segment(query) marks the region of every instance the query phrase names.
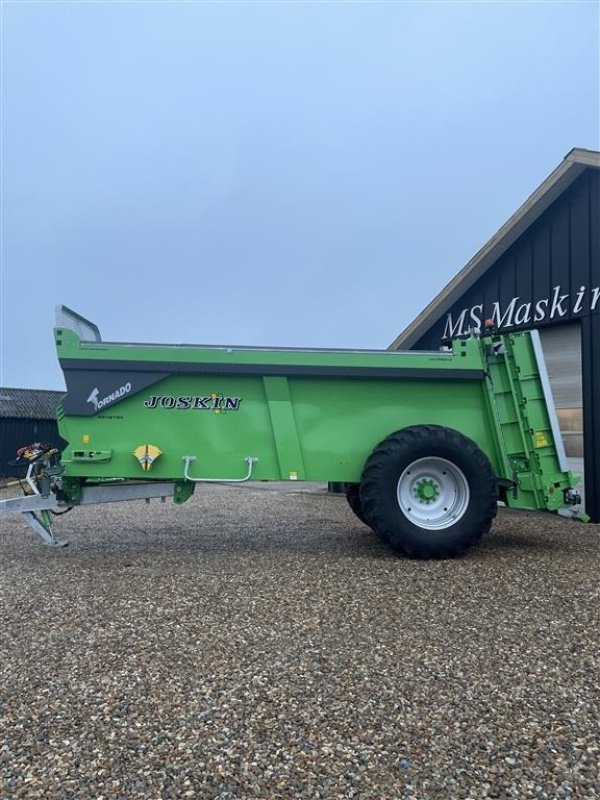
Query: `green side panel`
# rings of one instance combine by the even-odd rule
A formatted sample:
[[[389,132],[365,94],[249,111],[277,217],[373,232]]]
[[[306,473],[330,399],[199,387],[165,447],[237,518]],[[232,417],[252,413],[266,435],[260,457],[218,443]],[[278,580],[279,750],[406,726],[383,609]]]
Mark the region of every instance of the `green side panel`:
[[[430,424],[444,425],[458,430],[476,442],[496,466],[493,433],[490,429],[480,382],[423,381],[394,382],[327,380],[316,379],[312,381],[290,380],[290,390],[307,473],[311,480],[327,480],[339,482],[359,482],[365,462],[372,450],[391,433],[411,425]]]
[[[480,381],[382,381],[298,378],[208,377],[171,377],[93,417],[65,416],[59,422],[60,435],[70,443],[62,458],[69,476],[93,478],[108,477],[174,479],[183,478],[183,455],[196,456],[192,473],[194,477],[241,477],[245,471],[244,457],[258,457],[253,477],[259,480],[286,480],[295,472],[298,480],[358,482],[366,459],[375,446],[392,432],[414,424],[435,424],[453,427],[473,439],[496,465],[496,448],[485,405]],[[209,395],[242,397],[238,410],[148,408],[144,405],[155,393],[171,396]],[[133,451],[148,443],[162,451],[149,472],[144,472]],[[93,455],[110,453],[110,460],[97,460]]]
[[[66,465],[69,476],[88,477],[117,477],[166,480],[183,478],[183,455],[196,456],[191,472],[194,478],[240,478],[246,473],[245,457],[251,456],[260,458],[255,471],[257,479],[280,479],[279,467],[269,410],[261,378],[172,376],[92,417],[66,416],[59,424],[59,432],[70,444],[63,454],[62,463]],[[242,398],[239,410],[203,409],[146,408],[145,403],[158,393],[174,397],[196,395],[238,396]],[[111,461],[101,464],[81,463],[75,456],[86,440],[91,449],[101,451],[111,446],[113,455]],[[144,472],[134,453],[137,447],[148,444],[156,447],[162,452],[148,472]]]
[[[270,415],[279,467],[279,477],[283,480],[306,480],[306,476],[301,446],[295,419],[294,406],[291,399],[288,379],[284,377],[263,377],[263,384]]]

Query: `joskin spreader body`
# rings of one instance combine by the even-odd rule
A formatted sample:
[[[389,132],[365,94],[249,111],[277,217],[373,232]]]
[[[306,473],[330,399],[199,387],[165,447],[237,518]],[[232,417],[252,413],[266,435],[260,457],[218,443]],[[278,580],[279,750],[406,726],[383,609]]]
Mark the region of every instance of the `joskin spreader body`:
[[[421,558],[454,556],[463,552],[489,530],[500,498],[509,507],[546,510],[584,517],[572,507],[580,501],[567,465],[537,332],[456,340],[449,349],[432,352],[360,351],[114,343],[102,341],[98,327],[66,307],[59,306],[54,337],[68,392],[56,411],[60,435],[68,444],[62,452],[42,448],[30,457],[25,496],[2,501],[2,511],[22,513],[46,545],[65,544],[53,536],[51,515],[79,505],[170,496],[177,504],[188,500],[198,482],[321,481],[344,483],[352,511],[396,551]]]

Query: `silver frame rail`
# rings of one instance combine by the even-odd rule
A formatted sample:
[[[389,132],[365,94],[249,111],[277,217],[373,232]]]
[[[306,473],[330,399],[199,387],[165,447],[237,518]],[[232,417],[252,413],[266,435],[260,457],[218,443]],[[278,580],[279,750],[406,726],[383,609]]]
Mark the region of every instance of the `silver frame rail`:
[[[53,547],[64,547],[68,541],[58,539],[54,536],[51,524],[43,521],[37,516],[37,512],[48,512],[66,510],[72,506],[69,502],[59,501],[55,494],[45,496],[37,494],[10,498],[0,501],[0,519],[9,514],[20,513],[45,545]],[[89,505],[132,500],[173,497],[175,482],[158,482],[150,481],[137,483],[100,484],[83,487],[76,506]]]

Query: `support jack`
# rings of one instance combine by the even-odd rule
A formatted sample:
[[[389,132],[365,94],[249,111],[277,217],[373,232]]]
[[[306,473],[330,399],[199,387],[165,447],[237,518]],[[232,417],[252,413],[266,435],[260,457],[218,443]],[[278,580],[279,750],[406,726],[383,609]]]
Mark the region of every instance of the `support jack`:
[[[66,546],[70,543],[66,540],[56,538],[52,530],[52,522],[48,511],[41,511],[44,521],[40,520],[36,513],[32,511],[22,512],[29,525],[42,541],[45,546],[56,548],[61,548]]]

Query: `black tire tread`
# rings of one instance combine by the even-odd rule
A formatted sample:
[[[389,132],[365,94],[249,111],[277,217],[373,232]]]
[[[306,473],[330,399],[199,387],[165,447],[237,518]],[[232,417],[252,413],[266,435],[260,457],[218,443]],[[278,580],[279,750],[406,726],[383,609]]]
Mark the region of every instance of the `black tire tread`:
[[[362,523],[368,527],[370,527],[363,510],[362,503],[360,496],[360,485],[355,483],[348,483],[346,486],[346,497],[349,507],[355,515]]]
[[[419,425],[406,428],[391,434],[374,449],[367,461],[362,476],[360,487],[360,496],[363,512],[369,524],[382,539],[388,540],[394,549],[410,557],[423,559],[432,558],[447,558],[461,555],[489,531],[497,512],[497,479],[487,457],[472,440],[453,429],[436,425]],[[448,543],[433,553],[425,537],[421,543],[399,543],[389,517],[382,509],[380,498],[384,472],[389,466],[391,460],[403,458],[410,450],[431,446],[432,441],[452,450],[456,449],[461,452],[471,461],[483,484],[482,508],[477,525],[459,542]]]

